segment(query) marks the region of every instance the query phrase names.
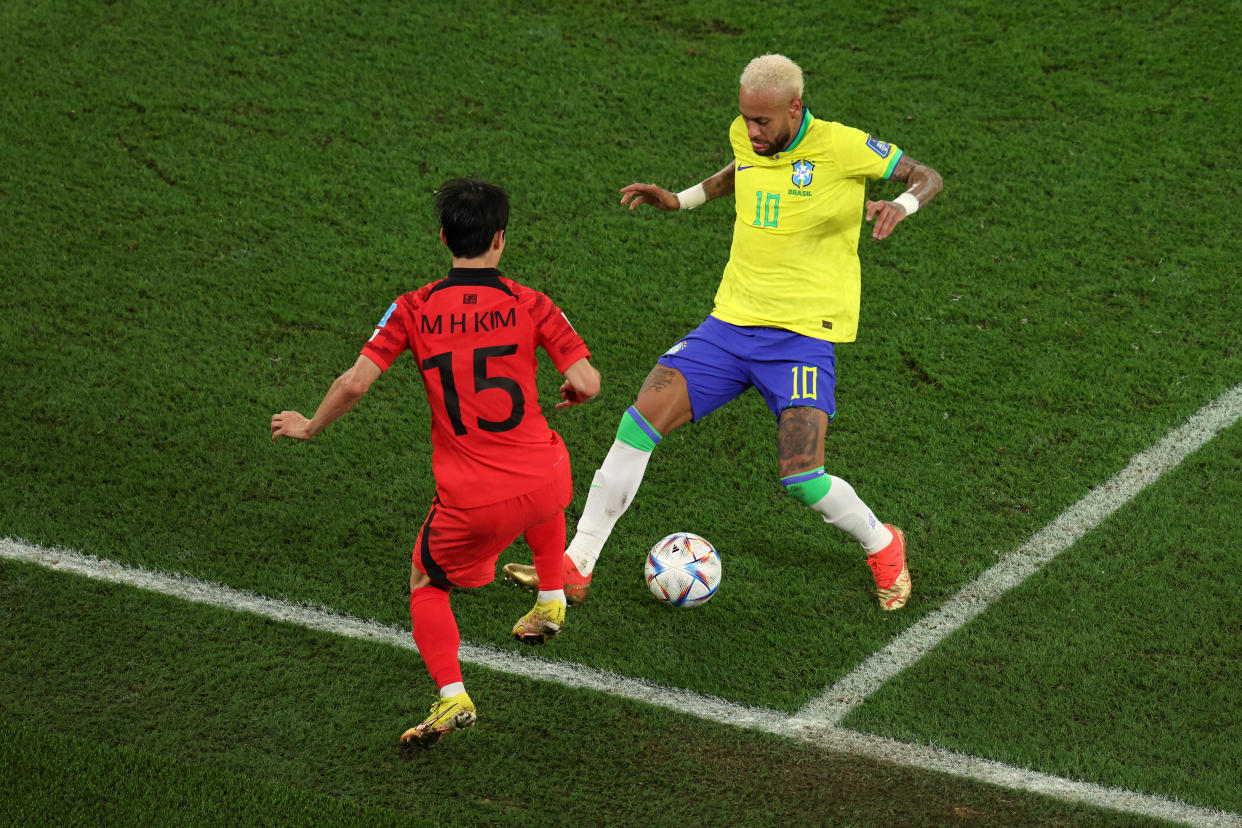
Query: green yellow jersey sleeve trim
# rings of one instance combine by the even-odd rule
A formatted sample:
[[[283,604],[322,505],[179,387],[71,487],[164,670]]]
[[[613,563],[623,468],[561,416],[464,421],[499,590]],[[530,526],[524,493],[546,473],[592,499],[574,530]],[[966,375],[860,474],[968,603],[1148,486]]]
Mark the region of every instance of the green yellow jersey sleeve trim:
[[[904,152],[898,148],[897,150],[882,176],[883,180],[888,180],[894,171],[900,159],[904,156]]]

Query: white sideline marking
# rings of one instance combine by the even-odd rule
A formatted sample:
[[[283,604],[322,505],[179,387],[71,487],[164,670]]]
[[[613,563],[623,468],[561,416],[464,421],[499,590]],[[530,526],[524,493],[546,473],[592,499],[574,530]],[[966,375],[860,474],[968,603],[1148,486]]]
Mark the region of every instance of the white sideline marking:
[[[973,779],[1009,788],[1207,828],[1239,828],[1242,816],[1190,805],[1157,796],[1064,779],[932,747],[903,743],[882,737],[836,728],[823,728],[776,710],[743,706],[722,699],[614,674],[603,670],[462,643],[461,661],[530,679],[601,692],[670,709],[694,717],[807,741],[834,751],[913,768]],[[251,614],[354,639],[384,643],[416,651],[410,634],[404,629],[339,614],[321,607],[294,604],[180,575],[148,571],[64,549],[49,549],[9,538],[0,538],[0,557],[102,581],[126,585],[199,603]]]
[[[973,779],[1003,787],[1194,826],[1198,828],[1236,828],[1242,825],[1242,815],[1190,805],[1171,799],[1062,778],[930,746],[905,743],[870,734],[841,729],[821,731],[822,739],[809,740],[836,751],[894,764]]]
[[[920,769],[974,779],[1009,788],[1207,828],[1242,826],[1242,815],[1198,807],[1161,797],[1066,779],[924,745],[911,744],[837,727],[840,718],[891,678],[1076,541],[1225,428],[1242,419],[1242,383],[1214,400],[1150,449],[1135,457],[1119,474],[1090,493],[1020,547],[899,636],[893,642],[792,717],[775,710],[742,706],[725,700],[583,666],[545,660],[463,642],[460,660],[509,674],[602,692],[671,709],[691,716],[803,740],[839,752]],[[184,576],[141,570],[68,550],[44,548],[6,537],[0,540],[0,556],[98,580],[124,584],[196,602],[252,614],[365,641],[377,641],[416,650],[406,630],[342,615],[324,608],[288,603]]]
[[[951,596],[946,602],[895,637],[892,641],[795,714],[794,719],[812,729],[834,728],[849,712],[900,671],[918,661],[938,643],[996,602],[1005,592],[1019,584],[1066,549],[1224,429],[1242,418],[1242,383],[1221,395],[1152,447],[1134,457],[1122,471],[1092,491],[1022,545]]]
[[[0,541],[0,557],[27,562],[105,582],[118,583],[190,601],[254,615],[359,640],[380,642],[418,652],[409,630],[343,615],[323,607],[287,602],[182,575],[150,571],[64,549],[49,549],[4,537]],[[587,666],[544,660],[537,657],[463,642],[459,654],[460,660],[500,672],[571,687],[601,690],[623,697],[681,711],[694,710],[703,718],[776,733],[788,716],[784,712],[747,707],[713,697],[637,679],[632,679]]]

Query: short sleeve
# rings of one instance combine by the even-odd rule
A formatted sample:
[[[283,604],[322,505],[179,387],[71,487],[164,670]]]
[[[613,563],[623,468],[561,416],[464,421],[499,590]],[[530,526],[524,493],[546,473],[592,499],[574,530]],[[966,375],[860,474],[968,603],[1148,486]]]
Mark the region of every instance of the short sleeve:
[[[885,179],[889,178],[903,154],[895,145],[877,139],[861,130],[834,123],[834,154],[845,175],[851,177],[863,177],[873,179]]]
[[[532,291],[535,300],[532,308],[531,315],[537,330],[538,342],[550,355],[557,370],[563,373],[569,366],[580,359],[589,357],[590,353],[585,343],[561,310],[549,297],[537,291]]]
[[[409,310],[401,298],[392,303],[377,325],[374,332],[360,353],[373,361],[385,372],[396,358],[405,350],[412,347],[408,332]]]

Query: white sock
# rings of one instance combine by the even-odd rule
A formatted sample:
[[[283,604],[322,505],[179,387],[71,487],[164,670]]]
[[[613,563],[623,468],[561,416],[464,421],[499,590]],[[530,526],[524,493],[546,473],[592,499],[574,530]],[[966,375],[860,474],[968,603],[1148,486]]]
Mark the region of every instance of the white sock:
[[[892,540],[892,532],[880,522],[847,482],[830,474],[830,489],[822,499],[811,505],[812,509],[820,513],[825,521],[849,534],[862,544],[867,554],[875,554],[887,546]]]
[[[563,588],[556,590],[538,590],[537,595],[537,602],[556,601],[565,604],[566,600]]]
[[[641,483],[651,452],[641,450],[616,439],[600,469],[596,471],[575,535],[565,552],[584,576],[591,573],[602,548],[617,521],[631,503]]]
[[[465,692],[464,683],[462,682],[455,682],[440,688],[439,693],[440,698],[447,698]]]

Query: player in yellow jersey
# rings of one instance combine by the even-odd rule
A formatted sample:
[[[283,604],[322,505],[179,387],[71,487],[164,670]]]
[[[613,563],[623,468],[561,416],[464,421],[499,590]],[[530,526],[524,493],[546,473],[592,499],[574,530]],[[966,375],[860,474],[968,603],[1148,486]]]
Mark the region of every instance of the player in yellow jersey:
[[[693,209],[708,200],[734,194],[735,216],[732,246],[710,317],[660,358],[621,421],[614,444],[594,478],[582,516],[564,557],[565,593],[572,604],[585,598],[599,551],[639,487],[652,450],[664,435],[692,420],[696,421],[754,386],[778,419],[780,478],[787,492],[862,544],[875,579],[880,605],[886,611],[904,606],[912,590],[903,532],[879,521],[847,482],[824,471],[825,430],[835,413],[835,344],[855,340],[859,313],[860,269],[857,247],[863,220],[873,221],[872,238],[885,239],[902,220],[927,204],[943,187],[940,175],[895,147],[854,128],[815,118],[802,102],[802,70],[785,56],[770,54],[751,60],[740,77],[739,115],[729,130],[734,160],[710,178],[678,195],[652,184],[635,183],[623,188],[621,202],[633,209],[644,203],[666,211]],[[865,181],[884,178],[909,185],[894,201],[865,201]],[[509,564],[505,575],[526,588],[536,587],[533,567]]]

